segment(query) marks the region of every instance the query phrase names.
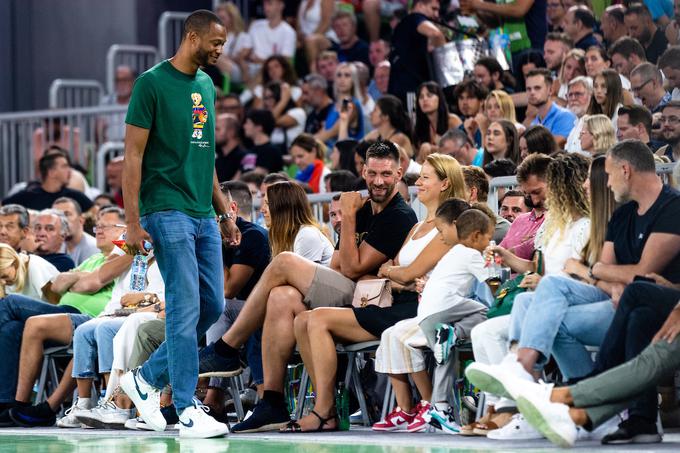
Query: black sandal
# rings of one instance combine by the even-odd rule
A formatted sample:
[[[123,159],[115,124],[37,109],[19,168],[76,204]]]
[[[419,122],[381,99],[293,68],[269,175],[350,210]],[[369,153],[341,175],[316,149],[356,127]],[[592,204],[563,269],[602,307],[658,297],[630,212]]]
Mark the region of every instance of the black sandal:
[[[301,427],[297,421],[291,421],[283,428],[278,432],[283,433],[301,433],[324,432],[332,432],[339,431],[338,426],[328,429],[324,429],[322,428],[330,422],[328,421],[334,420],[339,421],[336,413],[331,412],[331,416],[324,418],[317,413],[313,409],[309,412],[319,419],[319,426],[314,430],[307,430],[303,431]]]

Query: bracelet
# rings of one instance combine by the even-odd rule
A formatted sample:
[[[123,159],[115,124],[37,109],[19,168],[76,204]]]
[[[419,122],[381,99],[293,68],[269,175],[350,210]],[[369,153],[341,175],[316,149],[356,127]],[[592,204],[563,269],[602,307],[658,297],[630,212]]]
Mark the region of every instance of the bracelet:
[[[221,224],[227,220],[233,220],[234,217],[232,213],[228,212],[227,213],[221,214],[217,216],[217,221],[220,225]]]

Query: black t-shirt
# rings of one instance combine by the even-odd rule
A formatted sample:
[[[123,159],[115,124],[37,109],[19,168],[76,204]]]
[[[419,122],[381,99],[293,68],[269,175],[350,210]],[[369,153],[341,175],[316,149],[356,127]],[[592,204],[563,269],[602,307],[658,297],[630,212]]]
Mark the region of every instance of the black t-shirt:
[[[374,215],[370,201],[366,202],[356,213],[356,235],[357,245],[364,241],[390,259],[394,259],[400,250],[410,230],[418,222],[415,213],[398,192],[380,213]],[[376,276],[378,268],[367,272]],[[336,249],[340,248],[338,243]]]
[[[240,168],[241,162],[246,153],[246,151],[239,145],[238,145],[230,151],[226,156],[222,154],[221,150],[218,150],[216,156],[215,165],[218,181],[229,181],[234,177]]]
[[[51,208],[54,202],[61,197],[68,197],[73,199],[78,202],[83,212],[87,211],[93,206],[93,202],[83,193],[66,187],[57,192],[47,192],[39,185],[32,185],[27,188],[13,195],[2,200],[2,205],[13,204],[18,204],[28,209],[41,210]]]
[[[235,222],[241,233],[241,242],[237,248],[229,248],[223,247],[223,263],[225,267],[230,268],[236,264],[252,267],[254,271],[249,280],[237,295],[235,299],[246,300],[255,285],[259,280],[268,264],[270,260],[270,250],[267,231],[258,225],[247,221],[239,217]]]
[[[333,103],[331,101],[329,104],[318,111],[312,110],[306,119],[304,132],[311,134],[315,134],[323,129],[327,118],[329,113],[333,107]]]
[[[388,92],[400,98],[405,105],[407,92],[415,92],[418,86],[422,83],[432,79],[428,57],[427,38],[416,30],[421,23],[429,20],[427,16],[420,13],[411,13],[404,17],[395,28],[392,41],[392,49],[390,56],[392,67],[390,74]]]
[[[680,241],[680,224],[677,219],[680,218],[680,192],[665,185],[658,198],[646,213],[641,216],[637,214],[638,203],[632,201],[627,203],[616,210],[613,214],[607,228],[606,241],[613,242],[617,263],[621,265],[637,264],[640,260],[647,240],[652,233],[667,233],[677,235]],[[661,275],[673,282],[680,282],[680,254],[672,260],[662,272]]]
[[[531,48],[543,51],[545,39],[548,30],[547,15],[547,4],[546,0],[534,0],[533,4],[527,12],[524,18],[528,36],[531,42]]]
[[[593,33],[589,33],[589,34],[585,36],[580,40],[574,44],[574,47],[587,51],[587,49],[593,46],[601,47],[601,44],[594,35]]]
[[[262,167],[267,169],[269,173],[277,172],[283,169],[283,162],[280,148],[270,142],[260,145],[254,145],[249,153],[247,153],[242,161],[248,160],[249,155],[253,154],[256,156],[255,161],[255,167]],[[244,170],[246,171],[254,169],[254,168]]]
[[[51,254],[43,254],[37,255],[49,262],[56,267],[59,272],[67,272],[77,267],[72,258],[68,255],[64,253],[53,253]]]
[[[666,37],[664,32],[659,28],[658,28],[652,39],[649,46],[645,50],[646,56],[648,61],[653,64],[656,64],[658,59],[661,55],[665,51],[669,44]]]
[[[370,67],[369,52],[369,44],[359,38],[350,48],[342,49],[338,43],[333,43],[330,50],[337,52],[339,62],[348,62],[359,61],[364,63]]]

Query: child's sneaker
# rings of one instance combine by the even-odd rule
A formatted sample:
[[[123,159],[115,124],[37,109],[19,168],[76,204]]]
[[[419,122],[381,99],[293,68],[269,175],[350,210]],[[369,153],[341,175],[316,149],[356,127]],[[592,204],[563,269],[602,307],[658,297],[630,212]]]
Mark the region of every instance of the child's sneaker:
[[[448,324],[440,323],[436,325],[435,340],[433,348],[434,356],[437,364],[442,365],[448,360],[449,354],[456,341],[456,335],[455,328]]]
[[[406,431],[408,426],[413,420],[416,414],[414,413],[408,414],[399,407],[395,407],[395,409],[386,416],[384,420],[379,421],[372,426],[372,429],[378,431]]]
[[[460,433],[460,426],[456,423],[452,407],[450,407],[445,410],[441,410],[433,406],[427,416],[429,419],[429,424],[435,428],[444,432],[445,433],[455,435]]]

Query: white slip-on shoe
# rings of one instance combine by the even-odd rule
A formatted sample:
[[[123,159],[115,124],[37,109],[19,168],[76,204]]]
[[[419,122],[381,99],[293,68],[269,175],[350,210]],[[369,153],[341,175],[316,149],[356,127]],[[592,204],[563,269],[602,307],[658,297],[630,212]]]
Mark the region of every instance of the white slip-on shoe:
[[[495,440],[530,440],[543,439],[543,435],[533,428],[521,414],[515,414],[509,422],[509,423],[502,427],[488,432],[487,438]]]
[[[161,412],[160,407],[160,390],[152,386],[145,381],[139,373],[140,368],[126,372],[120,379],[120,387],[127,396],[131,399],[145,423],[155,431],[164,431],[166,427],[166,421]]]
[[[185,408],[179,416],[179,436],[186,438],[207,438],[220,437],[230,433],[226,424],[217,421],[207,413],[207,407],[195,400],[192,406]]]
[[[570,447],[574,445],[577,437],[577,427],[569,415],[569,407],[564,404],[551,402],[542,395],[535,396],[528,392],[521,392],[516,400],[519,410],[526,420],[537,430],[552,442],[561,447]]]

